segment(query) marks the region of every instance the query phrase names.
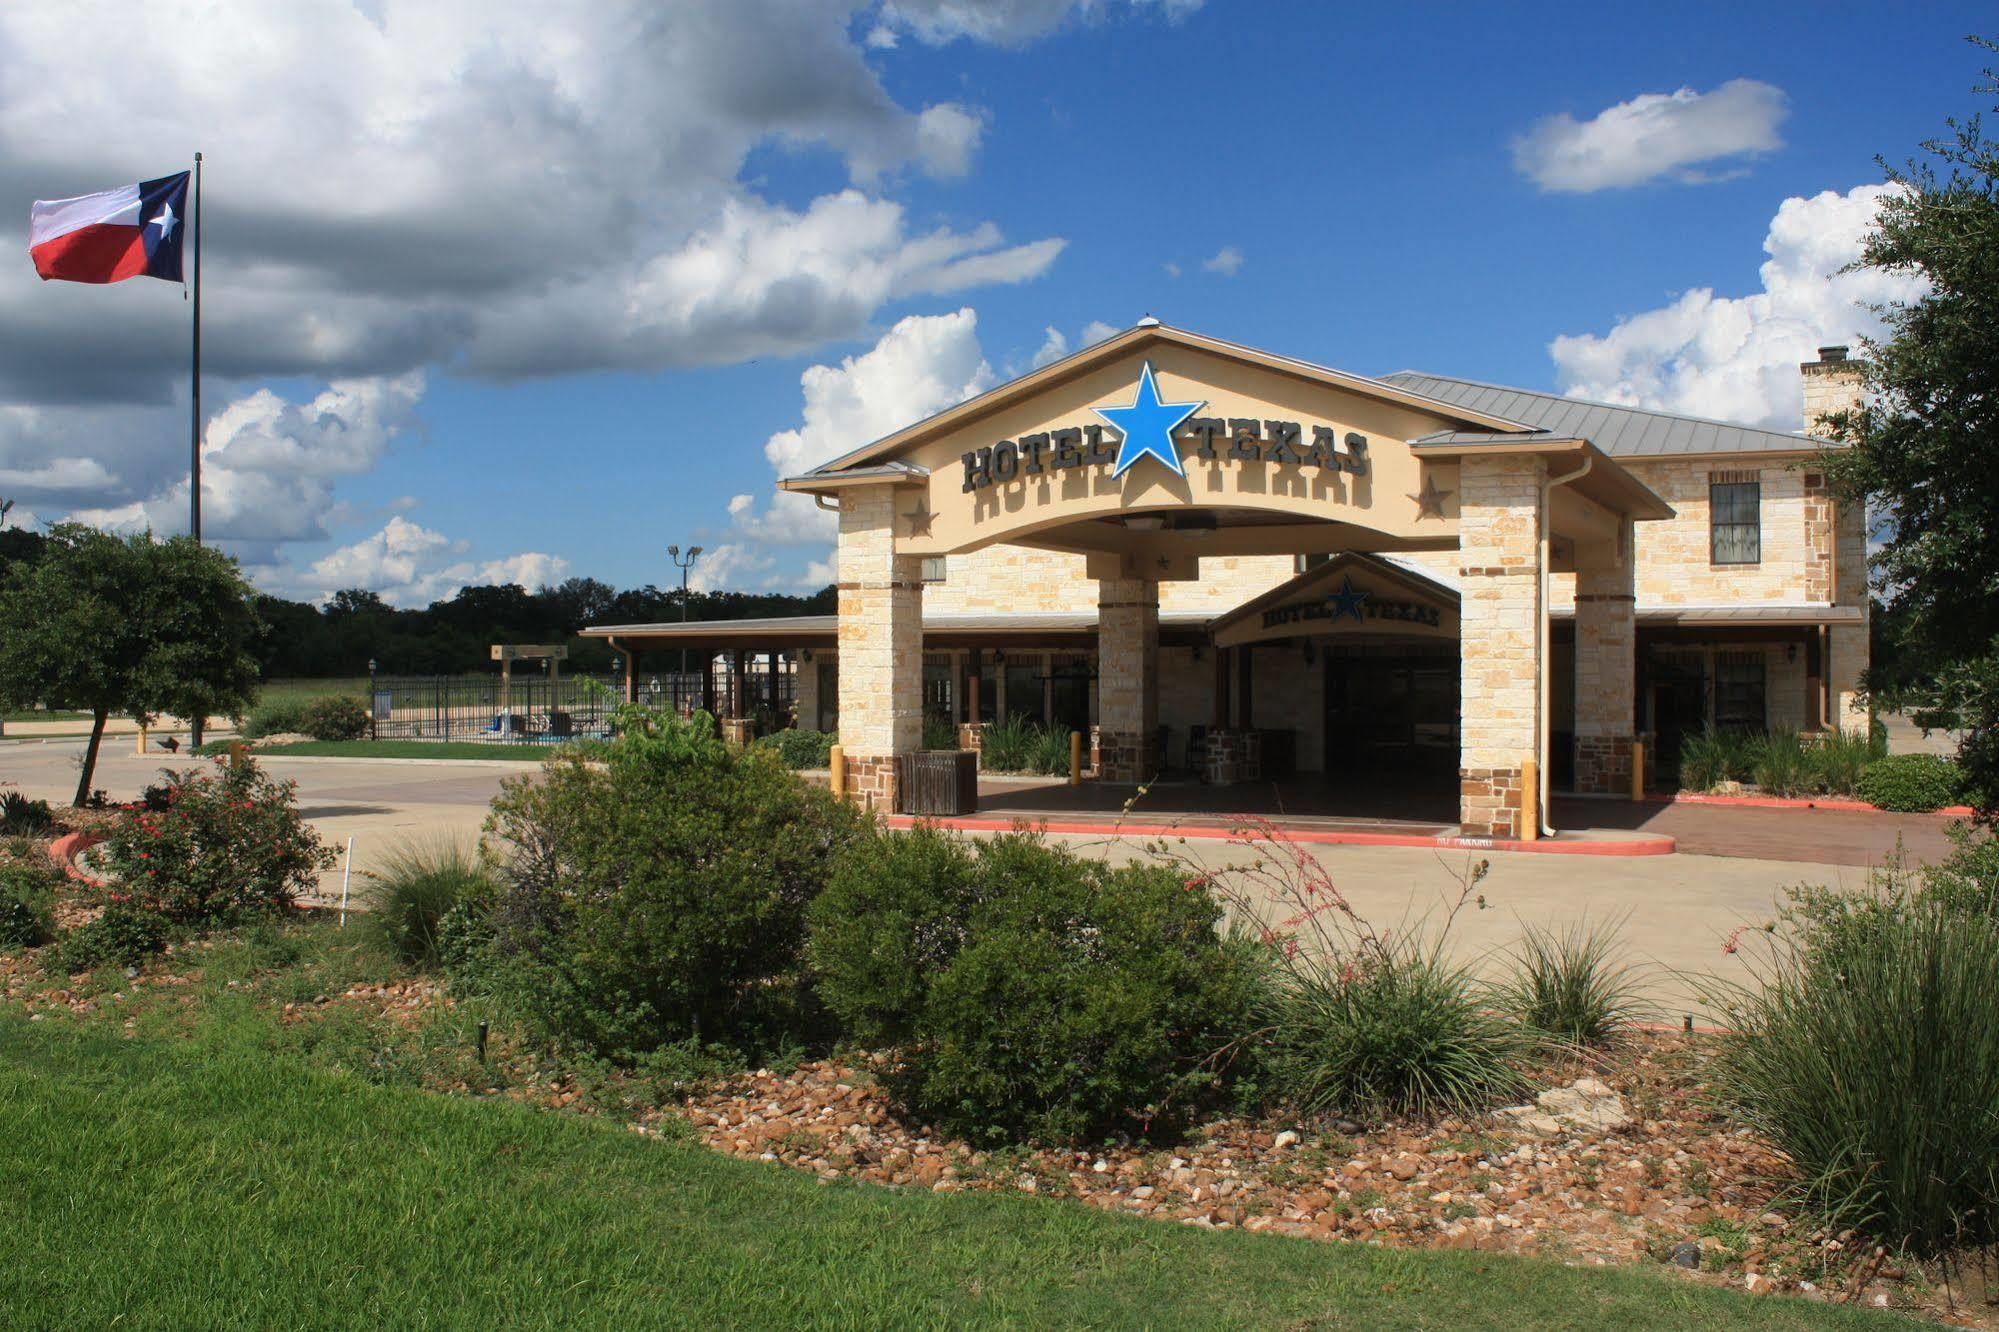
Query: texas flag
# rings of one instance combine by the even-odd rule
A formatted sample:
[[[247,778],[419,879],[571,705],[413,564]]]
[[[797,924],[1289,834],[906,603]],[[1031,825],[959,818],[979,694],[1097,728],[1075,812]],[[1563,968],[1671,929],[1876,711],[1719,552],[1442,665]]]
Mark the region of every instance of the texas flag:
[[[183,236],[189,173],[183,173],[74,198],[34,201],[31,212],[31,256],[40,277],[45,278],[104,284],[142,275],[181,283]]]

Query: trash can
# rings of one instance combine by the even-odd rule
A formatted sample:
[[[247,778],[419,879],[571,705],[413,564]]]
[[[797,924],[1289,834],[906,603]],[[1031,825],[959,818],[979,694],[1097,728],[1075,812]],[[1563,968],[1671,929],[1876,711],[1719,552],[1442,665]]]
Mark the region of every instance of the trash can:
[[[955,816],[974,812],[977,801],[978,753],[966,750],[930,750],[897,756],[897,813],[933,816]]]

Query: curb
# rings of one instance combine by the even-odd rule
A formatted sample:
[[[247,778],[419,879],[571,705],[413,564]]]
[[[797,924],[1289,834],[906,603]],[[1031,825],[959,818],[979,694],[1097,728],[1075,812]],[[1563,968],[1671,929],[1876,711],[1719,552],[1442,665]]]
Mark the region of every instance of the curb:
[[[1949,806],[1933,811],[1907,812],[1886,810],[1861,800],[1836,797],[1814,798],[1793,798],[1770,796],[1735,796],[1694,793],[1648,794],[1642,798],[1647,803],[1705,805],[1726,807],[1784,809],[1887,814],[1913,814],[1918,817],[1957,818],[1971,817],[1975,812],[1969,807],[1961,805]]]
[[[1316,845],[1358,845],[1585,856],[1628,857],[1671,855],[1677,851],[1677,840],[1665,834],[1625,840],[1525,841],[1447,834],[1383,833],[1343,830],[1286,828],[1283,834],[1292,841]],[[1078,835],[1120,835],[1139,838],[1168,837],[1207,840],[1228,840],[1237,835],[1234,829],[1219,826],[1146,824],[967,817],[923,819],[907,815],[884,816],[885,825],[904,830],[920,822],[958,831],[1010,831],[1023,823],[1046,833]]]

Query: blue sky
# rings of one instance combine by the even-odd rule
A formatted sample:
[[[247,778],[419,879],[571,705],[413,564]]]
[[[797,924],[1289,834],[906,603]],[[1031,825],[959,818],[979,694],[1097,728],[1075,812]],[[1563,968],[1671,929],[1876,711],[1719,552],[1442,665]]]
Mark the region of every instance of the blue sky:
[[[1785,425],[1796,360],[1872,326],[1851,302],[1901,291],[1833,277],[1871,212],[1877,153],[1900,161],[1974,102],[1980,54],[1962,41],[1990,12],[1970,5],[1360,6],[1239,0],[939,0],[819,6],[773,2],[815,35],[800,68],[846,70],[825,87],[760,86],[754,67],[668,104],[639,106],[579,142],[621,144],[590,172],[556,131],[502,133],[494,150],[522,159],[504,181],[468,180],[462,215],[412,180],[459,165],[416,152],[380,195],[288,208],[261,175],[259,204],[230,211],[244,163],[334,152],[317,174],[343,172],[339,114],[289,126],[282,101],[240,146],[227,103],[192,107],[176,141],[211,147],[212,271],[232,312],[210,401],[254,423],[210,445],[243,497],[236,547],[260,582],[304,596],[357,580],[409,602],[447,593],[466,577],[591,575],[620,585],[670,580],[663,545],[696,541],[731,552],[708,576],[724,585],[806,587],[825,572],[823,530],[786,540],[765,441],[802,425],[816,446],[1024,370],[1055,332],[1072,349],[1093,323],[1124,327],[1143,315],[1366,374],[1416,368]],[[62,392],[14,382],[0,412],[0,487],[35,515],[169,526],[175,511],[172,365],[162,359],[154,388],[82,380]],[[930,273],[824,303],[834,316],[781,320],[785,243],[743,262],[778,270],[706,285],[688,251],[736,208],[794,221],[843,191],[900,210],[894,254],[939,228],[994,261],[995,280]],[[111,289],[61,303],[31,278],[0,303],[59,366],[88,355],[96,326],[136,309],[171,344],[179,292]],[[172,169],[135,153],[77,167],[24,107],[0,135],[0,186],[25,201]],[[389,21],[353,37],[351,15],[325,14],[326,32],[277,33],[278,61],[352,57],[357,85],[391,76],[424,34]],[[759,304],[718,334],[615,331],[651,293],[709,308],[748,287]],[[66,71],[51,29],[0,19],[0,104]],[[867,357],[880,346],[872,399],[808,422],[800,380],[808,367]],[[560,272],[636,207],[667,216],[625,267]],[[455,251],[534,271],[537,239],[561,248],[542,287],[484,271],[437,277]],[[565,94],[634,76],[600,30],[574,34],[608,48],[563,77]],[[457,77],[476,111],[451,125],[493,124],[492,72],[469,54]],[[754,30],[712,59],[762,60]],[[389,274],[363,305],[352,291],[371,271]],[[662,288],[648,258],[681,264]],[[638,189],[615,173],[657,172]]]

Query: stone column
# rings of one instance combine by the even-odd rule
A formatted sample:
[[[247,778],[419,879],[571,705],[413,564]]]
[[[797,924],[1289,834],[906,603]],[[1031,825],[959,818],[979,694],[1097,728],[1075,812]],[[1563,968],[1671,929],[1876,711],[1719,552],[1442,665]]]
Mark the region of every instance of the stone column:
[[[1539,485],[1546,469],[1538,457],[1500,456],[1463,458],[1460,469],[1461,685],[1461,820],[1468,835],[1518,837],[1522,810],[1522,763],[1536,751],[1538,711],[1536,655],[1540,603],[1538,542],[1541,524]]]
[[[1125,783],[1144,783],[1156,776],[1162,756],[1157,753],[1158,681],[1158,583],[1143,579],[1099,579],[1098,774],[1101,780]]]
[[[1635,598],[1631,522],[1623,521],[1616,546],[1578,548],[1575,605],[1575,789],[1582,793],[1619,794],[1629,793],[1635,729]]]
[[[921,559],[895,554],[893,489],[885,485],[850,489],[842,494],[838,543],[839,739],[845,753],[849,789],[856,802],[887,811],[896,805],[894,757],[921,749],[922,599]]]

